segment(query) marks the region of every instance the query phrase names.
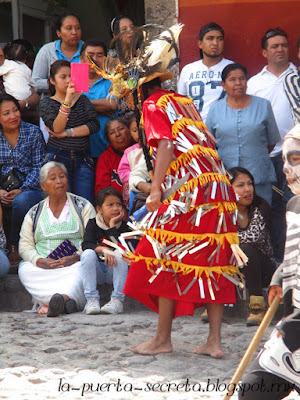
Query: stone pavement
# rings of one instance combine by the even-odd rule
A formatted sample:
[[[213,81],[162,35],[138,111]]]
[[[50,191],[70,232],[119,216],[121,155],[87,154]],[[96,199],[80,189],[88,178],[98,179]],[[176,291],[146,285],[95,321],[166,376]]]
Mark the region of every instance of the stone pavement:
[[[224,321],[222,333],[225,356],[221,361],[193,354],[193,348],[204,343],[208,332],[208,326],[200,321],[200,310],[192,317],[182,317],[175,320],[173,328],[174,353],[151,356],[138,356],[126,348],[138,343],[154,334],[157,324],[157,314],[141,308],[134,311],[129,311],[120,315],[105,315],[87,316],[80,313],[52,318],[24,312],[0,312],[0,399],[27,400],[61,399],[65,400],[89,399],[114,400],[149,399],[168,400],[222,399],[225,393],[224,384],[230,380],[256,330],[254,327],[246,328],[244,320],[233,318],[227,311]],[[299,397],[294,391],[287,399],[294,400]],[[268,327],[268,334],[274,328]],[[213,390],[217,384],[219,390]],[[231,398],[237,400],[237,394]]]

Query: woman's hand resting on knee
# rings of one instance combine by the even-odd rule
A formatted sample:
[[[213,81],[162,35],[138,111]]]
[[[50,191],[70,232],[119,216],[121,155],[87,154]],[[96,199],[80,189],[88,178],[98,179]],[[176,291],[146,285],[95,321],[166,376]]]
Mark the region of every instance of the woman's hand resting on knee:
[[[50,258],[41,258],[37,260],[37,266],[44,269],[52,269],[63,268],[71,265],[78,261],[79,261],[80,257],[77,255],[73,255],[69,256],[63,257],[57,260],[54,260]]]

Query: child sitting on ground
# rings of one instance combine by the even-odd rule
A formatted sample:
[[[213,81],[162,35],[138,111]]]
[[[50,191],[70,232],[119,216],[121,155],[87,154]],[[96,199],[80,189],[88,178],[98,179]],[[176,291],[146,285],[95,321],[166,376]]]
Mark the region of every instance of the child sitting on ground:
[[[104,248],[102,241],[104,238],[110,241],[117,239],[121,233],[128,231],[127,225],[122,219],[124,215],[122,196],[117,190],[111,187],[107,187],[100,190],[96,196],[96,207],[97,213],[96,218],[90,219],[86,227],[82,248],[84,250],[81,256],[82,278],[83,280],[84,292],[87,302],[83,312],[88,315],[103,313],[114,314],[123,313],[124,296],[123,291],[128,271],[128,264],[118,256],[111,255],[103,252]],[[113,290],[110,302],[109,302],[100,309],[99,293],[96,284],[113,283]]]
[[[17,43],[9,43],[5,45],[3,50],[6,58],[2,60],[0,58],[0,76],[2,76],[5,90],[6,93],[11,95],[18,100],[26,100],[32,93],[31,88],[35,88],[35,84],[31,77],[31,71],[29,67],[25,64],[27,55],[27,51],[25,47],[21,44]]]

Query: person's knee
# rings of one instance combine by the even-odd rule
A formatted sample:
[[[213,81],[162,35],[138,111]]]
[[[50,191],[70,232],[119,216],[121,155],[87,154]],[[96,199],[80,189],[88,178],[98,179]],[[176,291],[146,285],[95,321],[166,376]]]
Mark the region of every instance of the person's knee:
[[[83,265],[86,267],[88,267],[93,263],[98,260],[98,257],[95,251],[91,249],[87,249],[85,250],[84,250],[80,257],[81,265],[85,264]]]
[[[5,253],[1,249],[0,254],[0,278],[4,277],[8,272],[10,267],[10,264],[8,259]]]

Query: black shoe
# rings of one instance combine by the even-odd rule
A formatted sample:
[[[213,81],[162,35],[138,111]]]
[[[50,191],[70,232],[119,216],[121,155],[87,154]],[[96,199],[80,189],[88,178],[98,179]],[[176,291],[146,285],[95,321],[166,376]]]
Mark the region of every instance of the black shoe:
[[[65,305],[65,301],[63,296],[61,294],[55,293],[51,298],[49,303],[49,307],[47,315],[47,317],[55,317],[59,316],[59,314],[63,313]]]
[[[69,314],[78,312],[78,309],[76,303],[73,299],[70,299],[65,302],[64,310],[66,314]]]

